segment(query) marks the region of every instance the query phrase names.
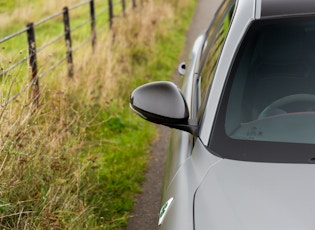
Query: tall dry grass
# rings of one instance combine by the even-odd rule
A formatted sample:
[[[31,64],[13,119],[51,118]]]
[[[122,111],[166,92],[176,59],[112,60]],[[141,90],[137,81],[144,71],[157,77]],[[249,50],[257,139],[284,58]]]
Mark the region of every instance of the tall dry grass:
[[[11,5],[0,13],[0,29],[5,29],[15,24],[21,25],[25,25],[32,20],[33,21],[37,21],[62,10],[62,7],[69,6],[82,2],[81,0],[64,0],[60,1],[52,0],[54,1],[38,0],[33,1],[21,0],[14,0],[8,1],[4,0],[0,0],[0,4],[7,4]]]
[[[30,90],[0,109],[0,228],[5,229],[119,229],[124,225],[132,204],[130,200],[135,192],[139,190],[138,185],[141,180],[147,157],[148,148],[154,134],[147,126],[139,125],[131,114],[126,114],[130,90],[135,86],[154,79],[153,73],[171,73],[172,69],[165,70],[161,54],[161,48],[158,43],[167,39],[170,28],[174,29],[179,12],[190,6],[189,1],[183,0],[181,6],[174,7],[178,1],[158,1],[148,0],[134,11],[127,14],[126,18],[116,18],[112,32],[98,35],[98,43],[95,53],[88,47],[74,53],[75,75],[71,80],[65,76],[65,70],[62,68],[40,80],[41,95],[39,108],[34,108],[30,96]],[[129,156],[126,152],[137,153],[141,156],[133,155]],[[136,149],[141,142],[142,146]]]

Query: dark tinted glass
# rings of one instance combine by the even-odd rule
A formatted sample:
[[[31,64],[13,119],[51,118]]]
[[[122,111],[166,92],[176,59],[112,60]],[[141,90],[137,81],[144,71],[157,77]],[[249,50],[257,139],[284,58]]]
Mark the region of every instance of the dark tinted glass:
[[[220,155],[228,155],[232,158],[240,158],[246,160],[293,162],[306,162],[315,151],[315,63],[315,22],[313,17],[309,19],[279,20],[267,20],[253,23],[244,40],[232,69],[218,114],[210,147]]]

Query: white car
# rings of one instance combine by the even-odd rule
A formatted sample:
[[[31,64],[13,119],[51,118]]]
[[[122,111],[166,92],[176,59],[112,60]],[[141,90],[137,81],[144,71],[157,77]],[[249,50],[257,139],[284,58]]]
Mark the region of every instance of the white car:
[[[315,192],[315,0],[227,0],[223,1],[207,31],[198,37],[193,47],[189,63],[180,66],[180,72],[184,74],[185,81],[181,90],[172,82],[153,82],[139,87],[132,93],[130,104],[134,111],[147,120],[174,128],[166,170],[163,199],[159,222],[159,230],[315,230],[315,203],[313,199]]]

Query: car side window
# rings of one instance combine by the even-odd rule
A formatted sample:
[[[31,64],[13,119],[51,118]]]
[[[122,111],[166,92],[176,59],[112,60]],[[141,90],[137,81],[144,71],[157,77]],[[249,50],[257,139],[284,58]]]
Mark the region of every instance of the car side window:
[[[199,71],[198,84],[198,94],[197,103],[199,108],[203,104],[206,99],[206,96],[211,87],[218,60],[220,56],[224,43],[226,37],[229,30],[233,15],[234,9],[235,4],[231,4],[231,1],[227,1],[222,4],[220,9],[217,13],[215,18],[209,28],[207,32],[207,37],[203,49],[203,53],[201,57],[201,63]]]

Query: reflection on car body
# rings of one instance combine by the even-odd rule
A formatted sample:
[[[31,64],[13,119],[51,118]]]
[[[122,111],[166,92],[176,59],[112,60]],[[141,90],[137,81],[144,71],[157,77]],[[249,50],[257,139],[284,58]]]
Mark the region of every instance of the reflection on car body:
[[[315,1],[303,0],[298,1],[286,0],[227,0],[222,3],[208,29],[195,42],[190,61],[183,72],[185,80],[181,91],[171,82],[160,82],[150,83],[135,90],[131,96],[131,109],[149,121],[168,126],[175,129],[172,136],[163,194],[163,203],[160,215],[159,229],[167,230],[218,229],[249,230],[312,229],[315,212],[315,203],[310,200],[315,191],[313,176],[315,172],[315,135],[315,45]]]

